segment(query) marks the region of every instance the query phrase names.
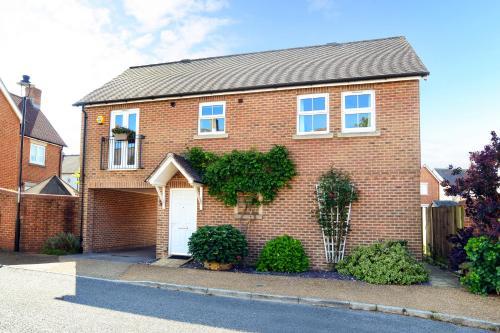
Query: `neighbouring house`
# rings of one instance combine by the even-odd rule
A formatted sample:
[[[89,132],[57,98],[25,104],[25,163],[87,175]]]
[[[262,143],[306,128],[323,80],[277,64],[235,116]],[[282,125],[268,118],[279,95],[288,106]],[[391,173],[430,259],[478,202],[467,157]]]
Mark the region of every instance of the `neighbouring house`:
[[[463,200],[459,197],[445,195],[445,187],[441,186],[444,180],[448,180],[453,185],[457,179],[463,176],[463,170],[461,173],[454,175],[451,169],[447,168],[438,168],[432,169],[425,165],[422,165],[420,173],[420,183],[421,205],[425,207],[430,205],[434,202],[441,201],[440,205],[444,204],[448,201],[458,203]]]
[[[80,159],[80,155],[63,155],[62,163],[61,178],[67,183],[74,189],[78,191],[79,187],[79,181]]]
[[[25,130],[23,160],[23,176],[22,180],[25,190],[54,175],[60,176],[61,168],[62,148],[67,146],[41,110],[41,90],[32,85],[26,93],[28,97],[26,105]],[[0,146],[0,153],[3,157],[0,169],[0,188],[17,190],[20,152],[20,132],[22,116],[22,99],[17,95],[8,92],[2,81],[0,79],[0,117],[2,121],[0,128],[0,135],[2,139]]]
[[[453,174],[453,170],[449,168],[434,168],[435,172],[440,184],[445,180],[446,180],[451,184],[455,184],[456,180],[463,177],[464,176],[464,172],[462,169],[459,174],[458,172],[457,174]],[[450,196],[445,193],[445,187],[444,187],[440,185],[440,200],[452,201],[456,202],[460,202],[464,199],[458,196]]]
[[[79,236],[80,226],[78,215],[80,210],[79,199],[69,185],[65,184],[60,180],[62,148],[66,145],[57,132],[40,109],[41,101],[41,91],[33,86],[26,92],[29,97],[26,104],[25,131],[23,161],[23,188],[22,203],[19,210],[20,218],[20,229],[19,250],[25,252],[39,252],[47,238],[61,232],[71,232]],[[22,98],[9,92],[0,79],[0,117],[2,121],[0,128],[0,135],[2,139],[0,146],[0,152],[2,159],[0,166],[0,250],[11,251],[15,249],[15,235],[18,194],[17,196],[20,153],[22,110]]]
[[[404,36],[382,39],[294,48],[131,67],[116,78],[86,96],[75,104],[82,107],[83,127],[81,193],[83,197],[83,246],[85,252],[148,246],[155,246],[157,258],[188,254],[187,241],[196,228],[204,225],[231,224],[243,228],[237,207],[228,207],[209,194],[200,177],[182,156],[187,147],[199,147],[216,153],[253,149],[267,151],[277,144],[287,147],[298,171],[289,188],[282,189],[275,200],[261,209],[259,218],[249,222],[245,228],[250,250],[250,260],[254,260],[266,241],[287,233],[302,242],[314,268],[326,268],[322,234],[315,217],[315,186],[320,176],[333,167],[348,171],[359,190],[359,200],[353,206],[348,248],[385,239],[405,239],[416,256],[422,256],[422,227],[419,204],[420,152],[420,80],[430,74]],[[135,139],[118,140],[111,132],[117,125],[135,131]]]

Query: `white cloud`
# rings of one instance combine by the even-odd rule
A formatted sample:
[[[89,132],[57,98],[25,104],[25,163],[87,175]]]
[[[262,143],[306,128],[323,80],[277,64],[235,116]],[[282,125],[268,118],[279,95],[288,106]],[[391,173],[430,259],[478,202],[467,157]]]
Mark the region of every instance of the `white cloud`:
[[[141,29],[145,31],[153,31],[180,20],[191,15],[201,13],[208,13],[218,11],[227,5],[226,1],[216,0],[149,0],[146,7],[143,0],[125,0],[124,5],[126,13],[134,17],[141,25]]]
[[[93,5],[86,1],[70,0],[54,0],[50,1],[24,0],[20,1],[0,1],[0,44],[2,48],[0,67],[0,77],[12,92],[19,93],[19,87],[15,85],[23,73],[31,75],[33,83],[43,90],[41,108],[69,146],[68,152],[79,152],[80,110],[70,105],[86,94],[111,79],[130,66],[209,54],[219,54],[228,50],[225,41],[217,37],[218,29],[230,21],[215,17],[215,12],[227,4],[223,1],[209,0],[203,1],[187,0],[157,1],[158,6],[131,0],[126,0],[123,7],[131,16],[126,16],[124,11]],[[194,17],[208,25],[195,24]],[[140,30],[136,29],[137,25],[141,26]]]
[[[154,35],[150,33],[147,33],[133,40],[131,43],[132,46],[140,49],[148,46],[154,41]]]

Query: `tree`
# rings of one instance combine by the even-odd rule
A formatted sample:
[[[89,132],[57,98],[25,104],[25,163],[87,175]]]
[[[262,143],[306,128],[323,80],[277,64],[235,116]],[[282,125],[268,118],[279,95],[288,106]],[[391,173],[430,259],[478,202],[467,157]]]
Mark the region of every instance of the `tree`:
[[[491,134],[491,143],[485,146],[482,151],[472,152],[470,154],[471,165],[465,172],[463,177],[456,180],[454,184],[445,181],[441,184],[446,187],[446,195],[459,196],[465,199],[466,209],[467,216],[471,217],[473,221],[472,227],[476,235],[486,235],[494,239],[498,239],[500,232],[500,225],[499,221],[500,211],[500,176],[499,172],[500,158],[500,141],[494,130]],[[453,169],[453,174],[459,174],[462,170],[459,168]]]

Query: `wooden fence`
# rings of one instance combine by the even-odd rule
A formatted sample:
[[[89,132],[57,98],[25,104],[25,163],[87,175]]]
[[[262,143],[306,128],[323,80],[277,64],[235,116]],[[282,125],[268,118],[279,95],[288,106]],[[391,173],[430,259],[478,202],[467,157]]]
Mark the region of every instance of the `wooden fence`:
[[[451,250],[451,246],[447,239],[448,235],[456,233],[458,229],[463,228],[464,224],[464,206],[447,206],[445,207],[422,207],[423,236],[424,254],[429,255],[437,259],[443,259],[447,260],[449,254]]]

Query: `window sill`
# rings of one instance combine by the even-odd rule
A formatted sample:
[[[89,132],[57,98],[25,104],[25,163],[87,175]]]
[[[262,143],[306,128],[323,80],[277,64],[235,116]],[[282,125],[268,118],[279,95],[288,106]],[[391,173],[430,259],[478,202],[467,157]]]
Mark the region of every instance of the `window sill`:
[[[193,139],[197,140],[202,139],[213,139],[222,138],[226,138],[228,137],[228,133],[223,133],[219,134],[212,134],[198,135],[194,135]]]
[[[42,167],[40,168],[44,168],[47,166],[44,164],[39,164],[31,162],[27,163],[31,166]]]
[[[361,132],[343,133],[337,133],[337,137],[367,137],[380,136],[381,134],[382,133],[378,130],[371,132]]]
[[[333,138],[335,134],[331,133],[322,133],[320,134],[297,134],[292,137],[295,140],[299,140],[316,139],[320,139]]]

